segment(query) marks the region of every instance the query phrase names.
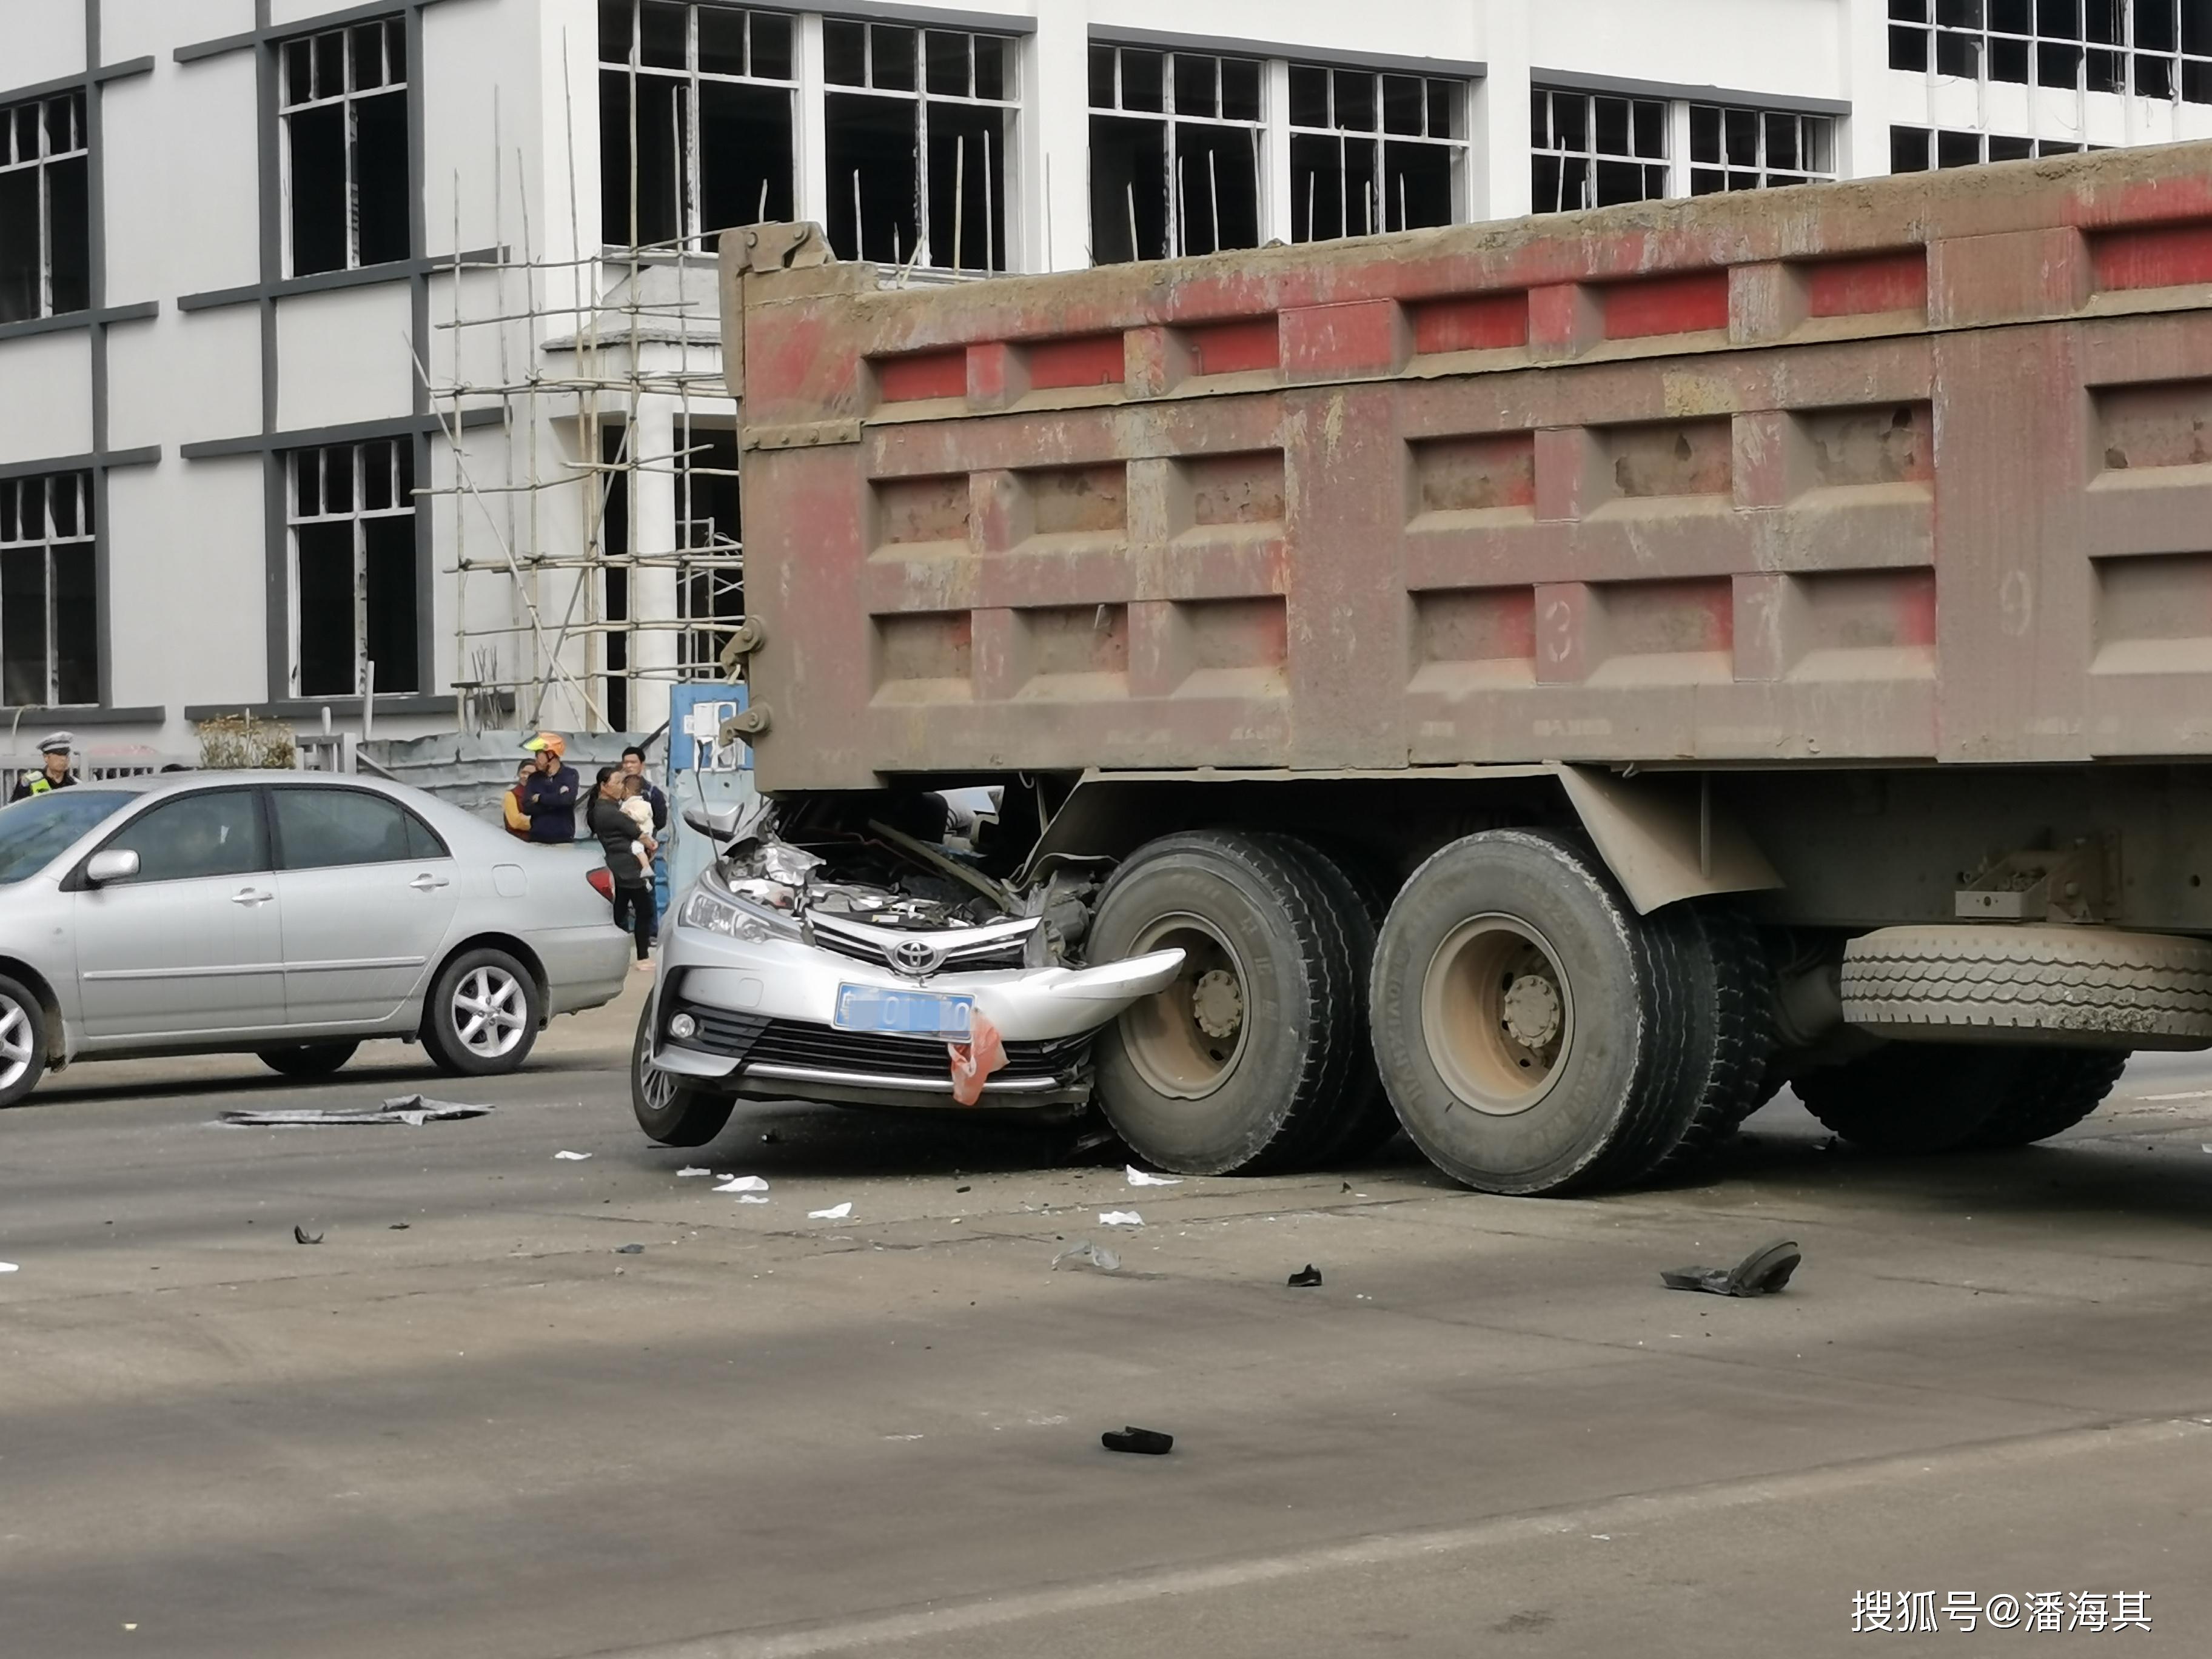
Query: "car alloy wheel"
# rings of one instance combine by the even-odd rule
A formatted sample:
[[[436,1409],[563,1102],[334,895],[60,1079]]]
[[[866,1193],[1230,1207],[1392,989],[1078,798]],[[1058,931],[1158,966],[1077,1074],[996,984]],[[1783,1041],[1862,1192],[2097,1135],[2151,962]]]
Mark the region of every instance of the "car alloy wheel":
[[[528,1000],[523,986],[514,975],[498,966],[480,964],[464,975],[456,987],[452,1000],[451,1017],[454,1033],[460,1044],[478,1058],[491,1061],[505,1057],[521,1042],[529,1020]]]
[[[32,1021],[21,1002],[0,994],[0,1093],[14,1088],[30,1069],[36,1056],[36,1036]]]

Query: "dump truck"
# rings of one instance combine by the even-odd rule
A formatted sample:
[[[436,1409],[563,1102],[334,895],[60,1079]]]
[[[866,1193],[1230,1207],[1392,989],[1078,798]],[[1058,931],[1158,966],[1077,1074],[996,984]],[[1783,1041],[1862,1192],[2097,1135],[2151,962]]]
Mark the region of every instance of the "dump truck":
[[[995,787],[1001,811],[968,856],[1079,964],[1181,951],[1177,975],[1098,1031],[1090,1097],[1143,1159],[1200,1174],[1317,1165],[1405,1131],[1440,1170],[1472,1188],[1520,1195],[1620,1187],[1698,1159],[1784,1085],[1841,1136],[1895,1152],[2017,1146],[2057,1134],[2094,1109],[2130,1051],[2212,1045],[2212,146],[2185,145],[1676,201],[1050,275],[917,286],[899,271],[832,260],[812,226],[750,226],[722,240],[722,319],[740,416],[747,617],[732,647],[750,702],[735,724],[785,822],[857,835],[917,793]]]

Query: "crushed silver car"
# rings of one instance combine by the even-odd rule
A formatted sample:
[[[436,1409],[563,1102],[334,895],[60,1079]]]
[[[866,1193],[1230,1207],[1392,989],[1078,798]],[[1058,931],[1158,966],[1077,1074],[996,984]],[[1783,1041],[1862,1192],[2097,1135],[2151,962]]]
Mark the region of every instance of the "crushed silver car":
[[[1090,1098],[1091,1036],[1138,1000],[1165,989],[1182,969],[1183,952],[1170,948],[1107,963],[1079,964],[1082,905],[1070,901],[1089,879],[1077,872],[1015,893],[948,848],[884,823],[785,839],[769,807],[743,829],[702,810],[686,814],[686,823],[728,843],[714,866],[678,901],[662,933],[653,993],[640,1022],[632,1063],[634,1110],[646,1134],[664,1146],[702,1146],[720,1133],[738,1099],[807,1100],[848,1105],[1080,1109]]]

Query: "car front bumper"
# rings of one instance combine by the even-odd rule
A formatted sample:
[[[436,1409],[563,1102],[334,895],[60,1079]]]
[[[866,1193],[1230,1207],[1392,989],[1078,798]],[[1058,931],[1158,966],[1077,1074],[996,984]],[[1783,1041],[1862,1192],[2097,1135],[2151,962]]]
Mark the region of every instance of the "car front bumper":
[[[842,1030],[832,1023],[842,986],[973,997],[976,1011],[998,1030],[1007,1049],[1007,1064],[983,1085],[984,1104],[998,1107],[1070,1105],[1088,1099],[1090,1036],[1134,1001],[1167,988],[1181,969],[1182,951],[1168,951],[1090,968],[1049,967],[942,973],[921,980],[794,940],[773,939],[756,943],[673,924],[664,930],[652,1030],[653,1065],[700,1085],[750,1097],[907,1106],[954,1104],[949,1053],[944,1038]],[[678,1012],[689,1013],[697,1029],[682,1042],[669,1036],[669,1022]]]

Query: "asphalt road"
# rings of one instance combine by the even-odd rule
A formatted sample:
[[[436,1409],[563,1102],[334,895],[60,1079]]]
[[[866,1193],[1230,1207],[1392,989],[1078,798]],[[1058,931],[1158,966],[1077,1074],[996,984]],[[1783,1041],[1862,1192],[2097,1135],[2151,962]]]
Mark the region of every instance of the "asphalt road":
[[[1855,1651],[1854,1594],[1930,1591],[1940,1652],[2203,1650],[2212,1623],[2211,1066],[2192,1057],[2138,1066],[2113,1108],[2046,1150],[1893,1163],[1836,1148],[1785,1098],[1711,1179],[1665,1191],[1575,1201],[1491,1200],[1448,1188],[1402,1147],[1345,1175],[1129,1188],[1119,1166],[1054,1167],[1047,1137],[972,1122],[781,1108],[744,1115],[698,1158],[651,1148],[629,1121],[622,1010],[559,1027],[526,1073],[475,1089],[436,1079],[395,1047],[306,1087],[233,1060],[82,1068],[1,1119],[0,1323],[0,1656],[731,1658],[847,1654],[975,1659],[1510,1653],[1767,1656]],[[489,1117],[420,1127],[264,1131],[210,1127],[237,1104],[367,1103],[415,1090],[496,1103]],[[2148,1594],[2153,1632],[1966,1632],[1946,1596]],[[1802,1241],[1806,1263],[1784,1297],[1734,1302],[1662,1290],[1659,1268],[1732,1257],[1783,1231]],[[744,1206],[677,1171],[690,1162],[769,1180],[769,1203]],[[1128,1423],[1173,1431],[1170,1457],[1115,1456],[1097,1437]],[[1054,1254],[1086,1237],[1121,1250],[1115,1275],[1051,1269]],[[1139,1211],[1141,1229],[1101,1228],[1103,1209]],[[1310,1261],[1324,1285],[1285,1286]]]

